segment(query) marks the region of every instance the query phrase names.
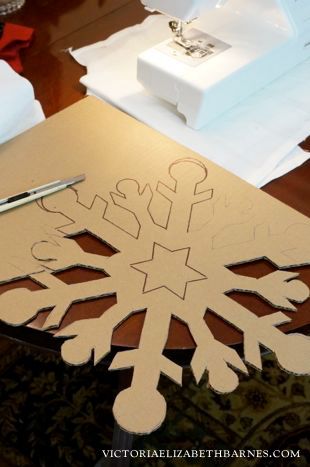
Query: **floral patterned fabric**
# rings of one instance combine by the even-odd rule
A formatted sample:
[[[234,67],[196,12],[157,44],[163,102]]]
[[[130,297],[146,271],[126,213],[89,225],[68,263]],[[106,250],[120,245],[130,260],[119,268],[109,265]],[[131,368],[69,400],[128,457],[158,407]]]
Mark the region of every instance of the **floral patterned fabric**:
[[[0,456],[16,467],[93,467],[101,455],[101,450],[111,448],[113,427],[112,404],[117,391],[117,374],[109,372],[101,365],[94,367],[90,365],[78,368],[65,365],[57,354],[44,352],[12,344],[8,351],[3,354],[0,361]],[[160,384],[168,403],[167,419],[161,428],[149,436],[136,437],[134,449],[301,449],[302,457],[298,459],[270,459],[245,460],[240,459],[208,459],[207,465],[237,467],[247,465],[262,467],[287,465],[299,467],[310,465],[310,378],[289,375],[279,369],[270,355],[264,358],[264,370],[262,374],[253,370],[249,377],[243,377],[239,389],[228,395],[219,395],[208,389],[205,382],[197,388],[189,372],[185,372],[183,389],[163,378]],[[133,459],[132,465],[155,466],[202,465],[207,460],[187,459],[160,459]]]

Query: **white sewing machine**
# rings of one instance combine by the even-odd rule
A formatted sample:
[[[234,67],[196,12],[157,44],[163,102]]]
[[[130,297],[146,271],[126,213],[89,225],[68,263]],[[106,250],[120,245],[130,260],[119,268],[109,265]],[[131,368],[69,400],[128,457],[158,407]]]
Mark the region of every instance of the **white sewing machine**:
[[[142,53],[138,59],[138,80],[153,94],[175,105],[178,111],[185,116],[187,124],[194,129],[199,129],[244,99],[310,56],[310,0],[140,0],[149,9],[163,13],[174,19],[170,24],[173,33],[166,41]]]

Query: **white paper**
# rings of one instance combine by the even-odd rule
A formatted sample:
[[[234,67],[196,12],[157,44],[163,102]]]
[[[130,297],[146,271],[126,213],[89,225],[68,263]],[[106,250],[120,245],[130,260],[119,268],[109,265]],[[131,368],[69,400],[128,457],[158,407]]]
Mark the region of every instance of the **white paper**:
[[[37,124],[45,119],[40,103],[35,100],[33,87],[30,82],[13,71],[13,69],[4,61],[0,59],[0,143],[4,142]]]
[[[282,176],[303,164],[305,162],[309,159],[309,153],[303,150],[299,147],[294,148],[275,168],[271,173],[262,180],[261,179],[260,183],[256,186],[261,187],[274,180]]]
[[[197,131],[186,126],[183,119],[171,105],[147,93],[136,78],[137,57],[140,52],[166,39],[169,34],[167,17],[160,15],[156,15],[147,18],[143,23],[115,34],[105,41],[71,52],[74,58],[81,64],[87,66],[87,75],[80,80],[87,88],[87,93],[95,95],[111,103],[164,134],[227,169],[256,186],[260,186],[278,173],[287,171],[299,165],[301,159],[307,159],[309,155],[302,150],[302,157],[298,150],[298,158],[295,153],[296,146],[310,134],[310,94],[309,90],[310,60],[304,62],[276,81],[238,105],[204,129]]]

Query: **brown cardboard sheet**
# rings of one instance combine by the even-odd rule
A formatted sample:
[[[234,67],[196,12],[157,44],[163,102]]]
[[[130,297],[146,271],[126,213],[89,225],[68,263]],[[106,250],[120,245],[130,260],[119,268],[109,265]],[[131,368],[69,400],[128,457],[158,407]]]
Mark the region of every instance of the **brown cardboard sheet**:
[[[278,329],[278,325],[291,321],[286,312],[298,313],[298,304],[309,299],[309,289],[289,268],[310,263],[310,223],[309,219],[217,166],[95,98],[88,98],[55,116],[0,148],[0,198],[55,180],[85,173],[86,181],[72,188],[20,208],[0,214],[0,282],[5,283],[21,277],[30,277],[44,287],[34,292],[20,288],[0,294],[0,319],[15,326],[29,323],[41,310],[52,309],[44,325],[45,329],[57,329],[72,303],[115,294],[118,302],[99,317],[76,321],[55,334],[68,338],[62,346],[62,356],[67,363],[79,365],[93,359],[96,364],[110,352],[112,332],[132,314],[143,310],[147,311],[138,349],[118,353],[111,364],[110,370],[134,367],[132,385],[117,396],[113,411],[118,422],[125,430],[136,433],[148,433],[159,427],[165,418],[166,402],[157,389],[161,373],[182,385],[182,369],[163,355],[172,316],[186,323],[197,345],[191,365],[197,383],[207,371],[209,386],[220,393],[233,391],[238,385],[238,372],[247,373],[246,363],[261,369],[260,345],[273,351],[283,369],[298,374],[310,374],[310,339],[300,334],[285,335]],[[244,360],[233,350],[214,338],[204,319],[206,312],[215,314],[244,334]],[[230,291],[244,291],[258,295],[272,305],[275,312],[261,318],[228,297]],[[106,272],[107,277],[80,284],[67,285],[53,274],[74,266],[81,266]],[[81,232],[89,232],[118,252],[111,257],[87,253],[70,237]],[[265,257],[277,267],[276,271],[260,278],[247,277],[233,272],[229,266],[250,262]]]

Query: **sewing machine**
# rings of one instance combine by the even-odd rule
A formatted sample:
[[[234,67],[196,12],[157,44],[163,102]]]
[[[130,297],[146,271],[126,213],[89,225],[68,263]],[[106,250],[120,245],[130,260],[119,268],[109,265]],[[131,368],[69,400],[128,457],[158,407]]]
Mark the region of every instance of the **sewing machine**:
[[[186,122],[192,128],[199,129],[253,93],[257,91],[310,56],[310,0],[141,0],[147,9],[164,13],[172,19],[170,25],[172,36],[167,26],[167,40],[144,52],[138,57],[138,80],[152,93],[176,106],[177,110],[185,116]]]

